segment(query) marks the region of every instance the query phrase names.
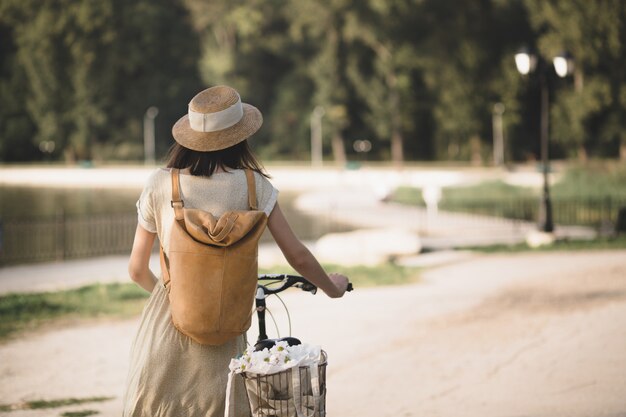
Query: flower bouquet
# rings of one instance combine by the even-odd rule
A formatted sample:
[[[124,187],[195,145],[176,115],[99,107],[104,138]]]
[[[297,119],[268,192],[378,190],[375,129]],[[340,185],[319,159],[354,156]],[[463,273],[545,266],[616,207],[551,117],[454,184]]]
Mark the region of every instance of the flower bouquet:
[[[325,401],[326,389],[325,384],[326,354],[320,347],[307,344],[302,344],[290,346],[285,341],[278,341],[271,347],[256,351],[252,346],[239,357],[231,360],[228,391],[232,393],[232,378],[239,373],[243,378],[253,417],[269,416],[284,417],[325,417]],[[229,412],[229,401],[227,401],[226,416]]]

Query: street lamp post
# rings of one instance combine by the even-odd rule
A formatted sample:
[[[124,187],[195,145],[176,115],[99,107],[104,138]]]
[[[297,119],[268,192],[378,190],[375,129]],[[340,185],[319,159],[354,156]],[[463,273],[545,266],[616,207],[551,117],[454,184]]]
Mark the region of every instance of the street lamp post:
[[[322,142],[322,118],[326,112],[323,106],[316,106],[313,111],[310,117],[311,141],[311,164],[315,167],[321,167],[323,163]]]
[[[540,85],[541,104],[540,133],[541,155],[543,179],[543,189],[542,198],[539,215],[539,227],[543,232],[550,233],[554,231],[553,215],[550,194],[548,173],[549,175],[549,98],[548,73],[550,66],[547,61],[537,54],[533,54],[524,48],[515,55],[515,60],[518,71],[523,75],[527,75],[537,69]],[[553,63],[555,71],[559,77],[564,77],[571,73],[573,69],[573,60],[564,53],[554,58]]]
[[[504,165],[504,142],[503,127],[502,116],[505,110],[505,106],[501,103],[496,103],[493,108],[492,118],[493,134],[493,157],[495,166],[499,166]]]
[[[154,121],[159,112],[157,107],[151,106],[146,111],[144,117],[144,163],[147,165],[153,165],[155,162],[155,123]]]

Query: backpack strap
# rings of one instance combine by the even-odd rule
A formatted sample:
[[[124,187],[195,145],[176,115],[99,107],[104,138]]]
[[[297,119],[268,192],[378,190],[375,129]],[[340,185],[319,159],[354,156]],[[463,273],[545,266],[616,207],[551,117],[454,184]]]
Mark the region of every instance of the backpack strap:
[[[185,228],[184,214],[183,210],[184,202],[181,198],[180,193],[180,174],[178,168],[172,168],[171,172],[172,192],[171,205],[175,213],[175,219]],[[171,280],[169,273],[169,269],[168,260],[162,246],[160,248],[160,260],[163,279],[163,287],[169,292],[169,288],[168,286]]]
[[[249,169],[245,170],[247,180],[248,192],[248,201],[250,210],[256,210],[258,209],[256,193],[256,187],[255,183],[254,172]]]
[[[178,168],[171,168],[172,194],[171,205],[175,212],[175,217],[177,221],[184,221],[184,215],[183,211],[184,203],[180,196],[180,176]]]
[[[168,260],[167,259],[162,246],[160,246],[160,262],[163,279],[163,287],[167,290],[168,294],[170,290],[169,285],[169,284],[171,280],[169,272]]]

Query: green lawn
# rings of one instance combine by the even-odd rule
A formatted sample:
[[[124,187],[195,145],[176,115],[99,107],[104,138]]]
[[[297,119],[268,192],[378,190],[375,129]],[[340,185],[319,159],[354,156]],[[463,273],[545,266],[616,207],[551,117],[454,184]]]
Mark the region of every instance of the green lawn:
[[[616,222],[618,209],[626,206],[626,164],[608,163],[604,164],[596,163],[582,167],[578,166],[571,167],[564,172],[560,181],[551,187],[551,193],[554,218],[556,224],[589,226],[596,228],[603,228]],[[469,186],[446,187],[442,191],[442,199],[439,205],[440,210],[469,213],[529,221],[538,219],[539,202],[542,190],[515,186],[496,180]],[[393,200],[405,204],[424,206],[421,188],[401,187],[394,191]]]
[[[584,166],[580,165],[571,167],[565,171],[562,179],[551,188],[552,195],[556,198],[569,198],[573,197],[586,198],[603,198],[607,196],[626,196],[626,164],[622,163],[607,162],[597,161]]]
[[[452,187],[446,187],[442,189],[442,205],[450,201],[475,201],[487,199],[491,200],[520,199],[537,198],[539,195],[538,191],[530,188],[520,187],[511,185],[499,180],[487,181],[472,186]],[[399,203],[422,206],[426,206],[422,197],[422,189],[418,188],[402,186],[395,190],[393,196],[393,200]]]
[[[566,169],[559,182],[555,183],[550,190],[553,199],[600,199],[608,196],[621,197],[626,197],[626,165],[612,162],[596,162],[585,165],[574,165]],[[537,199],[541,193],[541,189],[536,189],[511,185],[499,180],[492,180],[469,186],[447,187],[442,190],[442,203],[449,201],[496,200],[519,199]],[[401,203],[423,205],[422,190],[418,188],[408,187],[399,187],[394,194],[394,200]]]
[[[111,283],[113,284],[96,284],[66,291],[35,293],[21,293],[9,294],[0,296],[0,339],[4,339],[19,331],[37,328],[41,326],[57,323],[63,320],[90,319],[106,317],[127,318],[140,313],[148,293],[134,284]]]

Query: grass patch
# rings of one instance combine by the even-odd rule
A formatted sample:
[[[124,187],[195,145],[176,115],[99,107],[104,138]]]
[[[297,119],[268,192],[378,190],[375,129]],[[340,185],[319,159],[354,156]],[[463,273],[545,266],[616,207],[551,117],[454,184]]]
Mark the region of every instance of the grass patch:
[[[504,253],[527,252],[541,252],[564,251],[591,250],[609,250],[626,249],[626,235],[621,235],[617,237],[605,237],[592,240],[560,240],[551,245],[541,246],[537,248],[530,248],[527,244],[523,243],[512,245],[505,245],[501,244],[488,246],[462,248],[469,250],[486,253]]]
[[[394,285],[398,285],[414,283],[419,281],[421,269],[405,267],[389,263],[370,267],[368,266],[343,266],[328,264],[322,265],[327,272],[338,272],[347,276],[355,288],[364,287]],[[290,274],[297,274],[291,267],[278,267],[270,269],[261,269],[259,274],[285,273]]]
[[[607,196],[626,196],[626,164],[614,164],[602,162],[594,162],[586,165],[574,166],[566,170],[560,181],[550,188],[552,195],[556,198],[603,198]]]
[[[149,294],[134,283],[112,283],[110,284],[94,284],[75,289],[55,292],[33,293],[14,293],[0,296],[0,339],[6,338],[18,331],[37,328],[54,320],[66,319],[112,317],[123,318],[130,317],[140,313]]]
[[[63,417],[85,417],[93,415],[99,414],[99,411],[93,410],[83,410],[79,411],[71,411],[65,412],[60,415]]]
[[[484,199],[494,200],[515,199],[530,199],[537,198],[539,194],[538,190],[511,185],[499,180],[487,181],[470,186],[446,187],[442,189],[442,198],[441,203],[444,204],[448,201],[474,201]],[[422,195],[422,189],[418,188],[402,186],[396,189],[393,195],[393,201],[405,204],[423,206],[425,205]]]
[[[511,199],[534,198],[538,196],[539,192],[533,188],[516,186],[508,184],[500,180],[482,182],[471,186],[463,187],[448,187],[443,189],[442,196],[444,199],[455,200],[470,200],[479,198],[492,199]]]
[[[626,168],[625,164],[596,163],[583,166],[574,166],[566,170],[560,181],[550,188],[554,220],[558,225],[577,225],[603,229],[611,228],[616,222],[619,208],[626,207]],[[487,181],[476,185],[457,187],[447,187],[442,190],[442,197],[438,208],[444,211],[466,213],[526,221],[535,221],[539,215],[541,190],[510,185],[500,181]],[[394,191],[393,201],[424,207],[421,188],[401,187]]]
[[[72,398],[49,400],[37,400],[13,404],[0,404],[0,411],[4,412],[22,410],[42,409],[55,408],[83,404],[87,403],[108,401],[114,399],[114,397],[89,397],[85,398]],[[85,415],[91,415],[90,413]]]
[[[626,197],[626,165],[617,163],[594,162],[584,165],[577,165],[569,167],[563,174],[560,180],[549,188],[552,199],[600,199],[608,197]],[[499,180],[493,180],[467,186],[447,187],[442,188],[442,205],[446,205],[446,201],[457,201],[468,202],[482,200],[520,200],[524,199],[533,200],[540,198],[541,190],[511,185]],[[400,187],[394,191],[393,200],[400,203],[423,206],[422,189],[411,187]]]

